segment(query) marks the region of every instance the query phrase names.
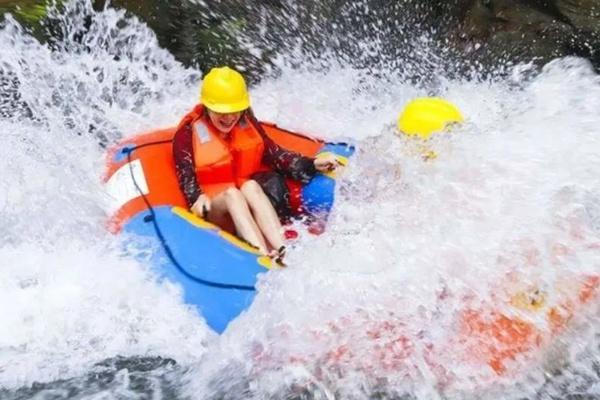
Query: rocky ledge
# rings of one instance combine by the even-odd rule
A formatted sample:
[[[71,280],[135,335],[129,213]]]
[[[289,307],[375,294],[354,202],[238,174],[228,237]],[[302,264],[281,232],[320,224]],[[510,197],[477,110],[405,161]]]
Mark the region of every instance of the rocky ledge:
[[[485,65],[494,65],[501,61],[518,62],[526,62],[532,60],[542,64],[554,58],[571,55],[589,58],[597,69],[600,68],[600,0],[449,0],[454,3],[449,9],[455,22],[449,30],[451,41],[462,52]]]

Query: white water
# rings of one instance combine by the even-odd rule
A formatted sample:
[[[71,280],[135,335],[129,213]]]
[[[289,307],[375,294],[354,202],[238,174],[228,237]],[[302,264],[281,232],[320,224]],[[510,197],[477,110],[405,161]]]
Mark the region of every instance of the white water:
[[[0,110],[13,114],[0,120],[5,145],[0,150],[0,387],[13,388],[83,375],[92,365],[109,357],[139,355],[171,357],[189,370],[183,392],[199,399],[225,391],[227,398],[264,397],[294,386],[309,388],[320,397],[362,398],[377,391],[412,394],[419,398],[528,397],[541,390],[547,369],[567,362],[571,364],[562,393],[593,391],[598,385],[568,388],[582,376],[592,375],[591,365],[598,354],[593,336],[599,326],[591,312],[580,315],[581,328],[560,337],[564,349],[523,364],[518,387],[496,378],[487,366],[458,363],[449,351],[440,353],[436,362],[452,372],[444,383],[425,360],[428,342],[442,348],[456,333],[456,319],[468,295],[475,304],[506,297],[504,291],[536,285],[553,295],[554,282],[576,279],[581,273],[598,271],[598,251],[585,246],[600,239],[594,227],[599,221],[600,177],[600,80],[583,60],[557,60],[532,79],[526,71],[497,82],[443,81],[438,93],[457,103],[469,122],[430,144],[440,156],[434,162],[423,163],[415,145],[392,134],[397,113],[408,99],[427,93],[398,79],[395,84],[384,83],[343,65],[322,73],[282,68],[281,77],[267,79],[252,91],[257,116],[296,130],[357,142],[361,147],[344,179],[327,233],[319,238],[303,238],[290,253],[288,270],[264,276],[255,304],[220,338],[213,337],[197,314],[182,304],[176,288],[155,283],[148,268],[120,253],[117,239],[104,232],[104,197],[100,181],[104,154],[90,130],[90,123],[114,142],[119,136],[173,123],[196,101],[199,73],[182,68],[166,51],[159,48],[152,33],[135,19],[117,30],[122,13],[110,9],[93,16],[91,30],[84,36],[88,51],[70,34],[53,53],[11,23],[0,30],[0,70],[13,73],[22,84],[17,91],[35,117],[22,116],[4,102]],[[368,330],[378,329],[384,321],[390,322],[389,340],[402,335],[415,340],[417,348],[405,366],[389,371],[382,366],[366,367],[385,339],[373,341]],[[63,26],[72,35],[83,25],[82,8],[75,3]],[[326,354],[344,344],[352,354],[340,364],[326,364]],[[556,262],[551,247],[557,243],[575,251]],[[532,248],[540,252],[538,267],[523,267]],[[568,233],[572,226],[582,232],[583,240]]]
[[[196,313],[181,303],[179,289],[153,283],[150,270],[119,253],[117,240],[105,231],[104,195],[101,182],[105,157],[94,134],[88,133],[90,124],[114,141],[123,132],[135,132],[162,124],[174,123],[193,98],[192,82],[198,75],[180,67],[167,52],[159,49],[151,32],[135,21],[123,30],[115,29],[123,14],[109,10],[94,17],[88,43],[94,50],[86,53],[74,39],[65,39],[62,51],[50,52],[11,22],[0,31],[0,71],[18,77],[20,99],[33,111],[34,119],[17,116],[0,120],[4,143],[0,148],[0,265],[0,386],[11,388],[80,375],[95,363],[117,355],[159,355],[187,361],[201,358],[211,334]],[[62,25],[72,36],[83,23],[83,15],[74,12]],[[122,52],[124,58],[114,62],[112,54]],[[3,111],[10,111],[13,106],[3,102]]]

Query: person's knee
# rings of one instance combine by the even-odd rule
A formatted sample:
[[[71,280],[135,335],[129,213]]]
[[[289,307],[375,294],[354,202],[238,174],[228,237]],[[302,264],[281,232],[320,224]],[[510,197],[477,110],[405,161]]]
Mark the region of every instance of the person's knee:
[[[255,197],[260,195],[264,193],[262,189],[258,183],[254,180],[249,180],[241,186],[241,190],[244,195],[244,196],[249,197]]]
[[[226,189],[224,193],[225,199],[228,205],[242,201],[244,201],[244,197],[240,191],[240,190],[234,187],[233,187]]]

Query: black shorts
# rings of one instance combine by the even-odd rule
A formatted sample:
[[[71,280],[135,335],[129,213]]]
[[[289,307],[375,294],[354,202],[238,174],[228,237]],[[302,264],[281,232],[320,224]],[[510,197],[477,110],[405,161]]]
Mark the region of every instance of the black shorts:
[[[273,205],[280,219],[287,220],[292,216],[291,209],[289,202],[290,194],[284,177],[279,173],[272,171],[265,172],[259,172],[252,175],[251,179],[255,180],[261,187]]]

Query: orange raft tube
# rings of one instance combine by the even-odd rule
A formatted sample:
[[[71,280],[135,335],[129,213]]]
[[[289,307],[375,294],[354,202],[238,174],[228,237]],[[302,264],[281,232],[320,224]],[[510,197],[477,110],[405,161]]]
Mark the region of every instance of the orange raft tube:
[[[563,335],[567,334],[577,319],[590,314],[593,302],[597,301],[600,287],[600,276],[583,276],[579,279],[568,283],[567,287],[555,287],[554,299],[550,299],[549,293],[535,289],[518,293],[507,303],[501,302],[465,308],[457,312],[449,321],[432,319],[431,324],[416,331],[406,321],[406,317],[389,312],[382,320],[363,310],[328,322],[325,326],[313,327],[308,333],[286,330],[285,325],[281,328],[286,339],[280,348],[277,343],[269,347],[258,347],[252,355],[257,373],[292,364],[301,365],[309,370],[318,364],[316,377],[325,379],[332,374],[363,373],[371,379],[384,381],[391,376],[409,381],[423,378],[424,371],[442,390],[467,383],[468,387],[484,388],[497,382],[518,379],[543,364]],[[318,349],[289,354],[289,342],[311,340],[310,349]],[[437,335],[431,336],[427,334],[441,329],[449,335],[442,339]]]
[[[600,253],[600,243],[573,237],[568,248],[558,242],[550,243],[550,260],[541,260],[543,252],[536,249],[526,249],[527,258],[516,254],[509,255],[515,267],[505,280],[493,289],[493,294],[485,300],[473,293],[440,291],[438,297],[439,307],[428,322],[416,327],[407,315],[390,311],[380,318],[374,313],[359,309],[354,313],[327,322],[325,326],[314,327],[307,333],[285,331],[286,339],[281,348],[274,346],[257,349],[253,355],[259,371],[278,367],[283,364],[319,365],[318,371],[326,376],[333,371],[338,374],[342,371],[362,372],[374,380],[386,379],[390,376],[412,380],[426,372],[442,389],[466,382],[483,387],[496,382],[516,379],[527,371],[542,366],[545,361],[564,361],[549,358],[557,355],[553,351],[573,327],[595,314],[600,293],[600,265],[582,271],[569,266],[577,252]],[[308,337],[312,343],[310,348],[318,350],[290,355],[286,345],[291,341],[303,342]],[[535,278],[529,273],[537,269],[553,269],[556,274]],[[499,264],[505,263],[500,256]]]
[[[242,312],[252,303],[258,275],[272,266],[269,257],[263,257],[252,247],[243,242],[230,233],[190,213],[178,184],[172,152],[172,140],[177,127],[173,127],[133,137],[125,140],[109,150],[105,180],[106,188],[114,201],[109,227],[113,233],[126,233],[156,239],[159,243],[149,261],[160,275],[182,286],[186,302],[196,306],[211,328],[220,333]],[[306,185],[288,180],[291,208],[300,216],[305,216],[317,226],[323,226],[333,205],[337,173],[318,174]],[[261,123],[267,135],[282,147],[312,157],[335,154],[342,165],[346,165],[354,151],[354,147],[343,143],[329,143],[306,136],[281,129],[273,124]]]

